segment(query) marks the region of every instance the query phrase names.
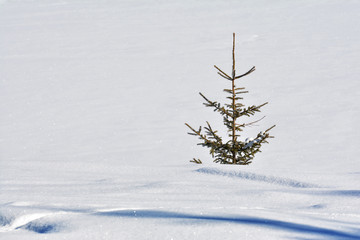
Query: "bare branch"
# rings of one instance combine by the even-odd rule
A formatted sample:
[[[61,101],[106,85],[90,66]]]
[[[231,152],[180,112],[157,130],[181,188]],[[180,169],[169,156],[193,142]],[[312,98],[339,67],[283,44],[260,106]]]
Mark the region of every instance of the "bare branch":
[[[229,76],[223,71],[215,65],[214,66],[220,73],[218,74],[222,75],[221,74],[225,76],[221,76],[229,80],[231,80],[233,79]]]
[[[192,128],[189,124],[185,123],[186,126],[188,127],[194,132],[198,135],[200,135],[200,132],[197,131]]]
[[[262,107],[263,107],[263,106],[268,104],[268,102],[265,103],[256,107],[258,109]]]
[[[198,164],[202,164],[202,161],[199,159],[192,158],[194,159],[190,160],[190,162]]]
[[[267,132],[274,128],[275,127],[277,126],[275,125],[273,125],[273,126],[266,130],[264,131]]]
[[[224,75],[222,73],[218,72],[219,75],[224,78],[231,81],[231,79],[230,79]]]
[[[235,79],[237,79],[245,76],[253,72],[254,70],[255,72],[255,66],[253,66],[249,71],[241,75],[235,77]]]
[[[259,122],[265,118],[265,116],[263,116],[263,117],[255,121],[249,123],[241,124],[237,124],[237,125],[242,126],[246,127],[244,126],[250,126],[258,122]]]

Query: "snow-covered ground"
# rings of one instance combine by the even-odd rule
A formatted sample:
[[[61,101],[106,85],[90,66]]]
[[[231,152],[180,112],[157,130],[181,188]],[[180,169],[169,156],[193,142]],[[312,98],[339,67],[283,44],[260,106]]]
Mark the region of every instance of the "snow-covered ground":
[[[359,17],[360,1],[322,0],[316,1],[258,0],[254,1],[188,0],[177,1],[137,0],[1,0],[0,5],[0,239],[276,239],[360,239],[360,147],[359,114],[360,38]],[[239,83],[250,91],[245,100],[245,104],[269,103],[257,117],[267,116],[259,125],[245,132],[243,139],[276,124],[272,132],[275,136],[249,166],[227,166],[213,164],[207,149],[196,146],[197,138],[187,135],[186,122],[196,127],[208,121],[219,129],[223,128],[221,116],[204,107],[198,92],[204,93],[209,99],[223,102],[226,98],[222,91],[229,83],[218,76],[212,65],[231,70],[232,32],[236,32],[236,53],[238,73],[245,72],[255,65],[257,70]],[[200,158],[205,164],[197,165],[188,162],[194,157]]]

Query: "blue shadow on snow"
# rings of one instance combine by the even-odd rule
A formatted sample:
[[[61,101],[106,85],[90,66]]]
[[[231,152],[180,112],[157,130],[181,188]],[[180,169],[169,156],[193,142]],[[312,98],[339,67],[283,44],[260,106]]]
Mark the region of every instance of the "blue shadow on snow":
[[[316,186],[318,185],[298,181],[293,179],[283,178],[271,176],[267,176],[263,175],[240,171],[226,171],[219,169],[209,167],[206,167],[198,169],[197,168],[196,172],[208,174],[212,175],[223,176],[242,179],[254,181],[265,182],[271,184],[273,184],[285,186],[297,188],[316,188],[320,186]]]
[[[331,191],[325,191],[324,194],[327,195],[334,195],[350,197],[360,197],[360,190],[335,190]]]
[[[55,223],[45,223],[32,222],[20,227],[18,227],[30,231],[35,232],[41,234],[45,234],[59,232],[60,228],[60,225]]]
[[[288,222],[276,220],[259,218],[249,217],[230,217],[198,215],[179,213],[163,211],[153,210],[118,210],[120,211],[100,212],[94,214],[101,216],[117,217],[140,218],[172,219],[183,219],[194,220],[209,221],[228,222],[240,224],[261,226],[269,228],[274,228],[282,230],[290,231],[308,234],[313,234],[330,237],[338,239],[360,239],[360,235],[356,235],[348,233],[341,231],[307,225]]]

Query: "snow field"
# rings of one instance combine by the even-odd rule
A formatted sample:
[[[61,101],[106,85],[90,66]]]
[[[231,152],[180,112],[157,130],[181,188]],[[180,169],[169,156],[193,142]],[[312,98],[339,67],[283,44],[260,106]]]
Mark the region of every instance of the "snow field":
[[[360,187],[358,107],[360,34],[356,27],[359,5],[358,1],[227,1],[177,1],[9,0],[0,3],[0,239],[234,239],[360,239],[360,214],[359,207]],[[238,84],[250,90],[243,101],[248,104],[269,103],[257,117],[267,116],[259,125],[244,132],[243,140],[275,124],[272,134],[276,135],[249,166],[220,166],[212,163],[207,149],[196,146],[197,140],[186,134],[185,121],[195,127],[208,121],[221,132],[221,117],[202,106],[200,91],[210,99],[222,102],[226,98],[221,89],[228,87],[225,81],[217,76],[214,64],[225,70],[231,68],[231,41],[233,32],[237,33],[236,54],[238,72],[245,72],[255,65],[257,70]],[[206,164],[196,165],[187,162],[194,157],[199,158]]]

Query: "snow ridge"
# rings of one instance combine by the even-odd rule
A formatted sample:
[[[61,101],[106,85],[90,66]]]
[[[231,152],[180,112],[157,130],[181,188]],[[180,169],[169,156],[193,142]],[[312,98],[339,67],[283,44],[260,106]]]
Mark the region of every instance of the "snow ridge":
[[[297,188],[309,188],[320,187],[318,185],[303,182],[291,179],[271,176],[269,176],[257,174],[241,171],[229,171],[216,168],[208,167],[197,169],[196,172],[215,175],[237,178],[255,181],[265,182],[273,184],[281,185],[286,186]]]
[[[9,218],[5,216],[0,215],[0,232],[7,232],[12,231],[18,229],[24,229],[38,233],[47,233],[56,232],[59,230],[60,224],[51,222],[51,221],[46,220],[42,219],[48,216],[56,214],[57,213],[34,213],[32,214],[28,214],[22,215],[16,218]]]

